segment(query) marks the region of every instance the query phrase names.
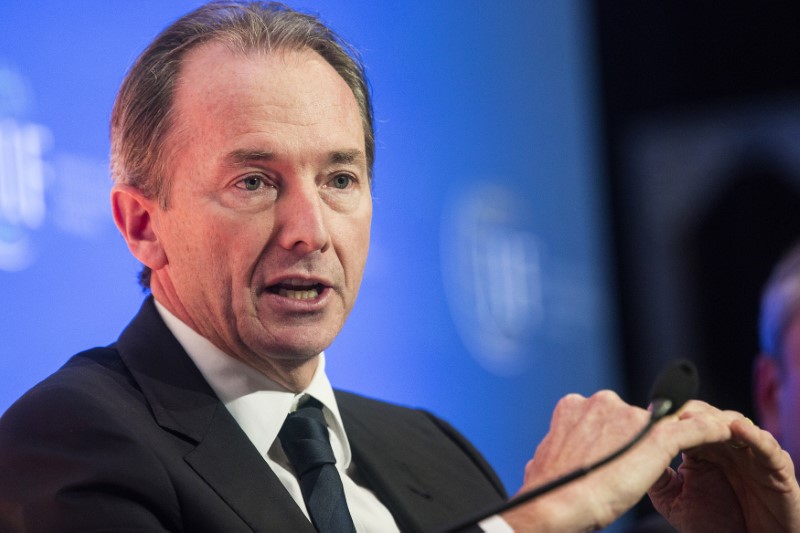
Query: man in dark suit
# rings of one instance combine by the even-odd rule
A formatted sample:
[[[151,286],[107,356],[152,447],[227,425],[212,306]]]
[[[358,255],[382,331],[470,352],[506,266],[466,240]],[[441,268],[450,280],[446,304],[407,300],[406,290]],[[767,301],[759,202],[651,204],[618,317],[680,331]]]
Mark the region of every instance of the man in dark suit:
[[[323,351],[338,334],[355,302],[368,250],[371,218],[371,174],[374,146],[370,100],[362,68],[342,42],[317,20],[277,5],[219,3],[203,7],[172,24],[144,51],[123,82],[111,117],[114,220],[134,256],[145,265],[141,280],[153,293],[115,345],[81,353],[9,408],[0,422],[0,525],[10,531],[157,530],[182,531],[311,531],[351,531],[434,530],[505,498],[502,486],[480,455],[446,423],[426,413],[334,391],[325,376]],[[481,522],[482,530],[584,530],[609,525],[651,488],[655,504],[674,524],[712,531],[793,529],[800,527],[800,493],[790,462],[771,437],[739,416],[695,401],[679,416],[664,421],[624,459],[548,496]],[[526,469],[524,488],[531,488],[600,457],[622,444],[645,423],[649,415],[606,391],[587,399],[571,394],[558,404],[550,431]],[[301,415],[324,431],[294,442],[285,429]],[[319,520],[316,480],[326,480],[325,510],[345,519],[332,528]],[[325,449],[312,467],[299,466],[297,447]],[[677,473],[666,467],[679,450],[688,450],[684,469]],[[317,472],[309,490],[307,471]]]
[[[82,531],[96,528],[183,531],[313,531],[311,524],[162,321],[150,298],[114,346],[80,353],[44,384],[31,391],[25,401],[7,414],[3,426],[17,428],[14,447],[26,453],[4,458],[1,494],[26,505],[7,510],[6,519],[16,520],[20,531]],[[406,409],[340,392],[335,396],[361,482],[380,498],[403,531],[430,531],[489,503],[502,501],[503,487],[478,453],[447,424],[424,412]],[[36,476],[29,461],[36,459]]]

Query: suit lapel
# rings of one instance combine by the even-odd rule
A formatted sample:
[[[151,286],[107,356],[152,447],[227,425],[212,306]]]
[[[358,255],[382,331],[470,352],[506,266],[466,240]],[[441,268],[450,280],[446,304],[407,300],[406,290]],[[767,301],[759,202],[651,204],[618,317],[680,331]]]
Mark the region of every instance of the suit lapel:
[[[400,448],[413,444],[404,439],[392,443],[392,438],[387,439],[380,423],[375,420],[353,411],[347,402],[341,402],[341,397],[337,395],[337,398],[359,476],[365,484],[391,512],[401,531],[434,531],[439,524],[430,523],[430,516],[426,509],[432,505],[437,505],[434,494],[436,490],[426,481],[415,474],[419,469],[419,465],[407,460]]]
[[[434,496],[424,482],[414,476],[415,466],[394,459],[383,457],[375,453],[376,448],[367,441],[365,446],[358,444],[352,445],[353,458],[364,484],[374,492],[378,498],[389,510],[401,531],[407,532],[436,530],[425,519],[425,512],[416,512],[421,508],[427,506]],[[361,442],[356,433],[353,442]]]
[[[436,531],[489,505],[503,502],[504,492],[499,484],[495,484],[492,474],[479,466],[480,458],[470,445],[441,421],[435,421],[430,415],[337,391],[337,400],[353,454],[353,460],[365,483],[388,508],[402,531]]]
[[[222,407],[212,418],[204,438],[193,451],[186,455],[185,459],[195,470],[248,524],[255,531],[314,531],[313,527],[275,475],[246,437],[228,412]],[[243,446],[242,439],[247,441]]]
[[[155,308],[152,298],[147,298],[139,313],[122,334],[117,344],[121,357],[133,375],[150,405],[157,423],[170,432],[181,434],[197,445],[184,459],[254,531],[274,530],[295,531],[314,531],[302,512],[205,380],[202,375],[166,326]]]

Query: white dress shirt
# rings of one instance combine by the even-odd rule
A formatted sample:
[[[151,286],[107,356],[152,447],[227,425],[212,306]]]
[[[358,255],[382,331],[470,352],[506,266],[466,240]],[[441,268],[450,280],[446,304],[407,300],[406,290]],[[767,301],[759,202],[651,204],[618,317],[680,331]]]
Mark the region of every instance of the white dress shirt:
[[[356,530],[360,533],[389,533],[400,531],[391,514],[369,489],[355,483],[351,477],[355,471],[349,444],[331,385],[325,373],[324,353],[319,354],[319,362],[309,387],[297,395],[287,390],[250,366],[226,354],[171,313],[156,300],[156,307],[166,325],[187,353],[216,394],[300,508],[308,518],[308,514],[299,484],[277,437],[287,415],[297,409],[299,403],[307,396],[315,397],[323,406],[323,412],[328,425],[331,445],[342,481],[347,502]],[[511,528],[499,517],[493,517],[480,523],[484,531],[495,533],[512,532]]]

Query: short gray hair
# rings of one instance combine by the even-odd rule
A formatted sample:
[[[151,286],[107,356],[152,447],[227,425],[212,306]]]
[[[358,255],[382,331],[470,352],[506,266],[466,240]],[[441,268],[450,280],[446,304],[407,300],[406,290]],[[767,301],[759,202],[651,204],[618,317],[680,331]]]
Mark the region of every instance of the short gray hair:
[[[189,51],[207,42],[220,42],[239,52],[312,49],[331,65],[350,87],[360,111],[364,131],[367,166],[371,181],[374,158],[374,132],[371,97],[363,65],[356,51],[316,17],[298,12],[278,3],[216,1],[205,5],[182,17],[161,32],[139,57],[128,72],[117,95],[111,118],[111,173],[115,182],[134,186],[149,198],[158,198],[160,205],[167,209],[170,186],[169,151],[168,135],[173,124],[173,97],[183,59]],[[150,271],[146,266],[140,275],[140,282],[145,288],[149,287]]]
[[[800,244],[797,244],[787,252],[775,267],[762,292],[759,326],[760,343],[762,352],[766,355],[780,359],[783,347],[784,336],[791,323],[800,313]]]

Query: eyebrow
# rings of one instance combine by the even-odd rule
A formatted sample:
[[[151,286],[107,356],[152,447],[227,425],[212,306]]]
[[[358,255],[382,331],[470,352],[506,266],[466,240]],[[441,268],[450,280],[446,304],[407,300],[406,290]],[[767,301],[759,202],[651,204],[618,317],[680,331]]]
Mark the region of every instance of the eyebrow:
[[[243,165],[249,162],[258,161],[271,161],[275,159],[274,153],[260,150],[250,149],[237,149],[227,154],[225,159],[235,165]]]
[[[225,159],[235,165],[240,166],[251,162],[266,161],[273,161],[277,159],[276,153],[255,149],[237,149],[228,154]],[[331,152],[328,157],[328,164],[342,164],[349,165],[365,163],[366,159],[363,150],[354,149],[352,150],[340,150]]]
[[[335,164],[343,164],[350,165],[365,162],[365,157],[363,151],[355,149],[357,150],[339,151],[331,152],[329,159],[330,163]]]

